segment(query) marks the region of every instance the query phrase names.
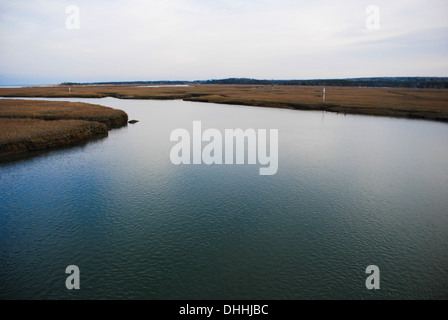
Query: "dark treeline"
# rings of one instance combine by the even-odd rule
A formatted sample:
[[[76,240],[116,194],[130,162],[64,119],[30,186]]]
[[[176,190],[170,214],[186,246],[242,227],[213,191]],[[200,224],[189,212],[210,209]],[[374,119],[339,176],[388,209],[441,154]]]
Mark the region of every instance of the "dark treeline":
[[[377,77],[373,78],[330,79],[306,80],[263,80],[244,78],[234,78],[214,80],[188,81],[144,81],[110,82],[81,83],[65,82],[61,84],[65,86],[70,85],[156,85],[185,85],[204,84],[227,85],[284,85],[307,86],[335,86],[358,87],[385,87],[408,88],[421,88],[448,89],[448,77]]]
[[[308,86],[336,86],[359,87],[388,87],[411,88],[435,88],[439,89],[444,88],[448,88],[448,77],[379,77],[377,78],[365,78],[343,79],[330,79],[308,80],[268,80],[246,79],[234,78],[228,79],[203,81],[200,83],[209,84],[231,84],[254,85],[285,85]]]

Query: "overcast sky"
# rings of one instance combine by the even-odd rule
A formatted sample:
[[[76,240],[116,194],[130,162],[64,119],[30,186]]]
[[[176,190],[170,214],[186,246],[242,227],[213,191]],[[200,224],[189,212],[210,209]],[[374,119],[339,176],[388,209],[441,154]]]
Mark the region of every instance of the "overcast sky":
[[[241,77],[264,79],[306,79],[384,76],[448,76],[448,0],[411,0],[380,1],[349,0],[327,1],[275,0],[101,0],[94,1],[28,0],[0,1],[0,84],[40,84],[44,83],[139,80],[196,80]],[[365,13],[369,4],[379,7],[379,29],[367,28],[366,21],[372,14]],[[68,18],[73,27],[72,15],[66,13],[66,8],[71,5],[79,7],[79,29],[68,29],[66,23]]]

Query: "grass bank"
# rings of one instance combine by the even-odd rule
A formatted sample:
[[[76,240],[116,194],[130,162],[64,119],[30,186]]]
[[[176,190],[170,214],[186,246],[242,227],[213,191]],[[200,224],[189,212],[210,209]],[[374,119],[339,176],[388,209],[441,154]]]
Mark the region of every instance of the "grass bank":
[[[65,102],[18,100],[0,100],[0,157],[3,158],[15,154],[25,153],[29,151],[42,150],[58,147],[78,144],[97,137],[106,137],[110,129],[127,125],[128,115],[123,111],[91,104]]]
[[[113,97],[123,99],[182,99],[188,101],[209,102],[213,103],[296,109],[303,110],[323,110],[331,112],[407,118],[432,120],[448,122],[448,89],[373,88],[343,87],[327,87],[325,103],[323,100],[323,87],[301,86],[264,86],[242,85],[198,85],[187,87],[158,87],[119,85],[91,85],[86,86],[73,86],[69,93],[69,87],[62,86],[17,88],[6,88],[0,89],[0,96],[8,97],[75,97],[90,98]]]

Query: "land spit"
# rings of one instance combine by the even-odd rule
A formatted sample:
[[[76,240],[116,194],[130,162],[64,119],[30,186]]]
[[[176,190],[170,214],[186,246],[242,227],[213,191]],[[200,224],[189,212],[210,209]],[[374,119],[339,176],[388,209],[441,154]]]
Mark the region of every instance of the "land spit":
[[[108,130],[127,125],[128,115],[123,111],[97,105],[81,103],[54,101],[14,100],[0,100],[0,157],[4,158],[11,155],[36,150],[43,150],[56,147],[78,144],[95,137],[108,137]]]

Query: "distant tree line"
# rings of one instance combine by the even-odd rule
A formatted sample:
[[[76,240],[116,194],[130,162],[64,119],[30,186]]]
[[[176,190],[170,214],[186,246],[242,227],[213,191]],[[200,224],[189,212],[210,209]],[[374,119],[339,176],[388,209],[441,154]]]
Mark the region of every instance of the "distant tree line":
[[[224,85],[283,85],[306,86],[334,86],[357,87],[383,87],[406,88],[421,88],[444,89],[448,89],[448,77],[376,77],[372,78],[360,78],[338,79],[299,80],[262,80],[246,78],[235,78],[211,80],[189,81],[135,81],[113,82],[76,83],[72,82],[66,82],[60,84],[63,86],[90,85],[188,85],[201,84]]]
[[[308,80],[262,80],[242,78],[234,78],[218,80],[211,80],[203,81],[200,83],[209,84],[260,85],[283,85],[306,86],[335,86],[358,87],[386,87],[409,88],[435,88],[437,89],[448,88],[448,77],[382,77],[376,78],[365,78],[343,79],[330,79]]]

